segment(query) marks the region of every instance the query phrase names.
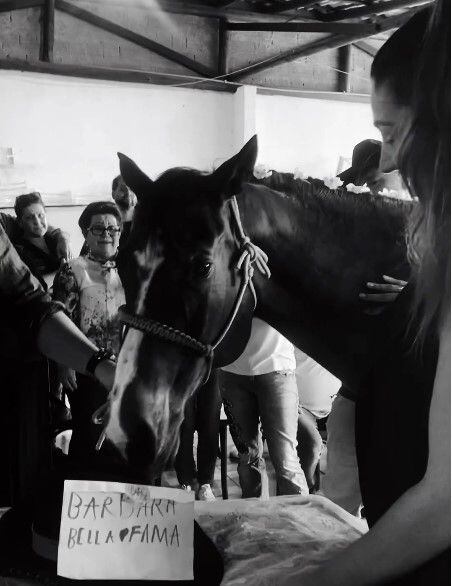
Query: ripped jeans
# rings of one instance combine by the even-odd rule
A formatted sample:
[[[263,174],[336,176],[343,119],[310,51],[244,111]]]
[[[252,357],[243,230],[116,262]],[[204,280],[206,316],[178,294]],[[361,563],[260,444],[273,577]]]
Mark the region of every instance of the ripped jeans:
[[[268,497],[268,479],[265,469],[265,462],[262,456],[262,442],[259,430],[259,420],[261,421],[263,434],[267,442],[270,458],[275,469],[278,495],[303,494],[309,493],[305,477],[300,465],[297,452],[298,392],[294,371],[288,370],[253,376],[238,375],[220,370],[219,382],[224,408],[229,422],[231,435],[239,454],[238,474],[243,498],[256,497]]]

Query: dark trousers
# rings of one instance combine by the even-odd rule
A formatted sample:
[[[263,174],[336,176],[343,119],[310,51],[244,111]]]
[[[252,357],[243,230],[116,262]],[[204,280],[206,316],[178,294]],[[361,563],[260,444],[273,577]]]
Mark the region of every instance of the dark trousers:
[[[0,411],[0,453],[2,470],[0,486],[0,506],[17,504],[31,497],[42,479],[50,471],[51,463],[52,447],[50,421],[48,381],[48,364],[46,359],[38,357],[34,360],[22,360],[10,357],[0,360],[2,375],[1,387],[2,407]]]
[[[190,485],[197,476],[199,485],[213,483],[215,467],[218,451],[219,424],[221,407],[221,399],[218,386],[217,372],[213,371],[206,384],[197,389],[195,393],[186,403],[184,420],[181,427],[180,436],[180,444],[175,463],[175,469],[180,484]],[[196,466],[193,453],[193,443],[195,430],[198,432],[197,459],[197,466]]]

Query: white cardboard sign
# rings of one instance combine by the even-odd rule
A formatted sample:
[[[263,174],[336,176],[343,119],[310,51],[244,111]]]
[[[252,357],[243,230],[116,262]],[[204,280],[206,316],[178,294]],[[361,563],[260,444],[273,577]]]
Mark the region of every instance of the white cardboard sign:
[[[104,579],[193,580],[193,568],[194,496],[182,490],[112,482],[65,480],[58,551],[57,573],[61,576],[74,579]]]

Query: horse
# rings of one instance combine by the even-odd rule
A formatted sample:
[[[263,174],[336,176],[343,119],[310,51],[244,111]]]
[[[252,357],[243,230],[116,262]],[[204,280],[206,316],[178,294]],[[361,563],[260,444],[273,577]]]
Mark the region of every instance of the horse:
[[[372,342],[380,317],[365,315],[359,295],[365,282],[377,279],[383,272],[407,277],[408,266],[404,233],[411,203],[326,188],[322,181],[305,181],[277,175],[259,182],[251,178],[257,155],[257,140],[255,136],[234,156],[210,174],[188,168],[172,168],[153,181],[129,158],[119,153],[121,176],[138,199],[130,234],[119,255],[118,267],[125,290],[126,306],[122,318],[128,328],[118,360],[116,379],[109,400],[109,414],[104,433],[130,465],[152,480],[175,453],[186,401],[215,368],[231,363],[241,354],[249,337],[252,317],[260,317],[349,386],[357,386],[372,353]],[[260,270],[253,271],[254,260],[260,261]],[[267,262],[273,274],[268,279]]]

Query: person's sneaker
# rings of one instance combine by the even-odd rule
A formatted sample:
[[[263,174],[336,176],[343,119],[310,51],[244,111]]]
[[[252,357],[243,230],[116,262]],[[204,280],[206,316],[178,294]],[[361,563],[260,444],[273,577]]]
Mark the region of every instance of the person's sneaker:
[[[189,493],[192,492],[192,487],[189,485],[184,484],[180,484],[179,487],[179,489],[183,490]]]
[[[212,501],[216,500],[216,498],[213,492],[210,484],[203,484],[199,489],[197,495],[197,499],[201,501]]]

